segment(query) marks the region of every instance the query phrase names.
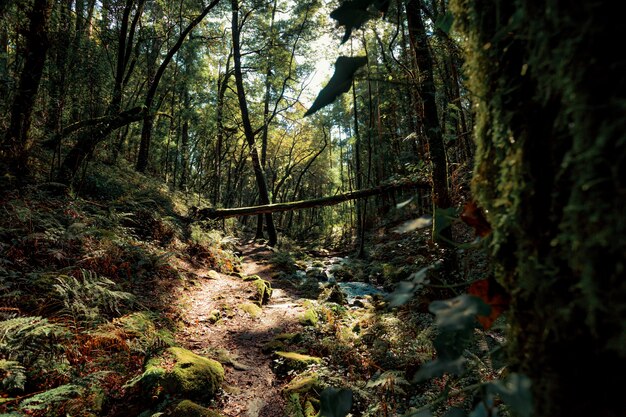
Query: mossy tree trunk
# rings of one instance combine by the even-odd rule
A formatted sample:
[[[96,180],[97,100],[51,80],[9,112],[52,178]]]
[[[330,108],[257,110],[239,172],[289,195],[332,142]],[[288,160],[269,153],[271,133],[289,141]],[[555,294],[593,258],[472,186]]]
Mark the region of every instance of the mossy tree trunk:
[[[609,6],[598,2],[577,3],[575,7],[561,2],[455,0],[456,25],[467,39],[467,72],[475,101],[477,150],[473,188],[494,229],[489,248],[496,262],[496,276],[511,294],[511,367],[532,378],[536,416],[619,416],[625,411],[626,361],[626,282],[625,278],[626,224],[624,213],[626,190],[626,117],[626,58],[610,47],[626,35],[621,16]]]

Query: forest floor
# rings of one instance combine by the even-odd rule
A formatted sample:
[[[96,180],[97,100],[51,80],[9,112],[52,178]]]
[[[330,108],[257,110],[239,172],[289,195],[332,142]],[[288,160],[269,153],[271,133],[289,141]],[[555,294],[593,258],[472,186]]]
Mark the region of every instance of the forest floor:
[[[268,304],[263,306],[262,312],[256,318],[238,307],[248,302],[255,294],[253,283],[231,275],[219,274],[219,279],[209,278],[209,270],[203,268],[185,267],[199,278],[195,286],[188,288],[182,317],[185,325],[177,336],[181,345],[201,355],[210,355],[220,357],[224,363],[226,370],[224,395],[220,399],[221,413],[226,417],[272,417],[284,415],[284,401],[277,378],[271,367],[272,355],[263,352],[263,346],[279,334],[293,332],[302,327],[297,318],[306,310],[298,301],[299,297],[282,281],[272,278],[271,268],[267,261],[273,252],[265,246],[249,243],[242,247],[242,273],[246,276],[258,275],[272,284],[273,294]],[[214,315],[217,309],[223,316],[218,322],[212,323],[208,318]]]
[[[367,240],[367,259],[358,259],[345,250],[349,243],[333,246],[345,253],[333,253],[319,242],[296,243],[284,237],[277,249],[241,240],[245,234],[219,229],[219,225],[191,222],[185,216],[189,205],[185,199],[156,184],[143,184],[143,178],[131,173],[113,182],[94,181],[81,198],[37,186],[0,197],[3,214],[0,226],[0,415],[45,417],[62,415],[115,417],[173,415],[188,398],[224,417],[309,417],[319,414],[324,389],[341,387],[352,391],[351,414],[358,417],[400,416],[430,404],[438,405],[434,415],[444,415],[447,406],[471,407],[475,394],[464,395],[464,387],[495,378],[496,369],[482,359],[502,337],[477,330],[477,336],[490,342],[468,355],[472,365],[466,375],[413,383],[417,370],[436,356],[433,340],[436,332],[428,306],[431,301],[458,296],[455,282],[471,282],[484,276],[484,257],[469,251],[459,260],[458,278],[432,270],[442,257],[442,249],[431,242],[428,229],[398,231],[401,218],[378,225]],[[188,395],[175,390],[164,391],[150,380],[149,362],[162,357],[170,347],[189,349],[207,360],[215,359],[225,368],[224,381],[214,392]],[[421,288],[414,282],[428,272],[433,285]],[[272,289],[271,297],[266,297],[266,282]],[[404,300],[391,306],[389,300]],[[409,288],[398,294],[397,287]],[[448,400],[448,392],[458,393]]]

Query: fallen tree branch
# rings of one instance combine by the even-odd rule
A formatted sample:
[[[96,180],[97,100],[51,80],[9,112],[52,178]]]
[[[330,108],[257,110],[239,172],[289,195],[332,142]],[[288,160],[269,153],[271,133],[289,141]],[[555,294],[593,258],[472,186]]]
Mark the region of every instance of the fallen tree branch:
[[[197,220],[218,219],[243,216],[287,211],[326,206],[335,205],[345,201],[363,198],[381,194],[401,188],[417,188],[430,189],[431,184],[423,180],[405,180],[372,188],[354,191],[332,196],[308,200],[283,203],[276,203],[256,206],[225,209],[204,208],[202,209],[193,209],[192,217]]]

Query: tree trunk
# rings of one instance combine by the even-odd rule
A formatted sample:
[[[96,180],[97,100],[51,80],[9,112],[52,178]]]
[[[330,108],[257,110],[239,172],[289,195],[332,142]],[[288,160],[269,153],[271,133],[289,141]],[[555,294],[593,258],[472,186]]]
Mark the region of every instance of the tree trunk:
[[[423,127],[428,143],[432,173],[432,191],[433,209],[440,208],[447,208],[451,205],[448,188],[448,178],[445,151],[436,102],[436,91],[433,72],[433,63],[425,27],[421,15],[420,9],[422,5],[420,0],[410,0],[406,6],[409,34],[419,73],[419,91],[422,103],[418,104],[417,109],[418,115],[423,112],[422,119]],[[452,238],[451,235],[443,237]],[[433,227],[438,227],[434,223]]]
[[[484,207],[494,230],[489,247],[496,262],[496,276],[511,294],[510,358],[513,369],[528,375],[533,383],[534,417],[622,416],[626,407],[626,373],[626,287],[623,274],[626,268],[626,220],[623,213],[626,202],[626,120],[623,113],[626,100],[626,59],[609,46],[626,35],[621,14],[601,2],[583,2],[574,7],[560,2],[502,1],[455,0],[455,23],[467,40],[467,67],[477,111],[474,193]]]
[[[233,61],[234,65],[238,99],[240,107],[245,136],[250,149],[254,173],[259,193],[259,200],[261,204],[269,204],[270,200],[264,171],[260,161],[255,141],[255,135],[251,125],[243,83],[243,78],[241,66],[240,33],[238,14],[239,14],[238,0],[231,0],[232,12]],[[277,242],[277,236],[273,220],[271,213],[266,213],[265,217],[268,233],[268,244],[273,247]]]
[[[28,155],[32,141],[29,135],[32,114],[43,71],[49,44],[47,31],[49,18],[53,3],[49,0],[35,0],[32,7],[28,14],[30,20],[28,30],[25,31],[24,64],[20,78],[19,85],[10,110],[11,117],[9,126],[6,131],[1,150],[8,171],[19,178],[24,177],[28,172]]]

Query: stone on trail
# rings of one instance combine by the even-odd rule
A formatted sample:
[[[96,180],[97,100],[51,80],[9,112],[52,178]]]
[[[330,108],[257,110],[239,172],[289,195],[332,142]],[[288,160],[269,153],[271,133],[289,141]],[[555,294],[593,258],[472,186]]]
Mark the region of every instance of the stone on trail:
[[[220,279],[220,275],[217,271],[213,270],[209,270],[211,271],[208,271],[206,278],[215,280],[219,280]]]
[[[223,417],[218,413],[213,411],[199,405],[189,400],[182,400],[175,408],[170,415],[172,417]]]
[[[188,350],[177,347],[170,347],[148,361],[140,380],[145,392],[160,393],[185,397],[193,399],[212,399],[220,388],[224,380],[224,369],[220,363],[214,360],[202,357]]]
[[[272,290],[271,283],[262,279],[258,279],[253,282],[256,287],[256,293],[255,301],[260,305],[267,304],[270,299],[272,294]]]
[[[257,304],[251,303],[243,303],[238,305],[238,308],[250,315],[251,317],[256,318],[260,316],[262,312],[262,309]]]

